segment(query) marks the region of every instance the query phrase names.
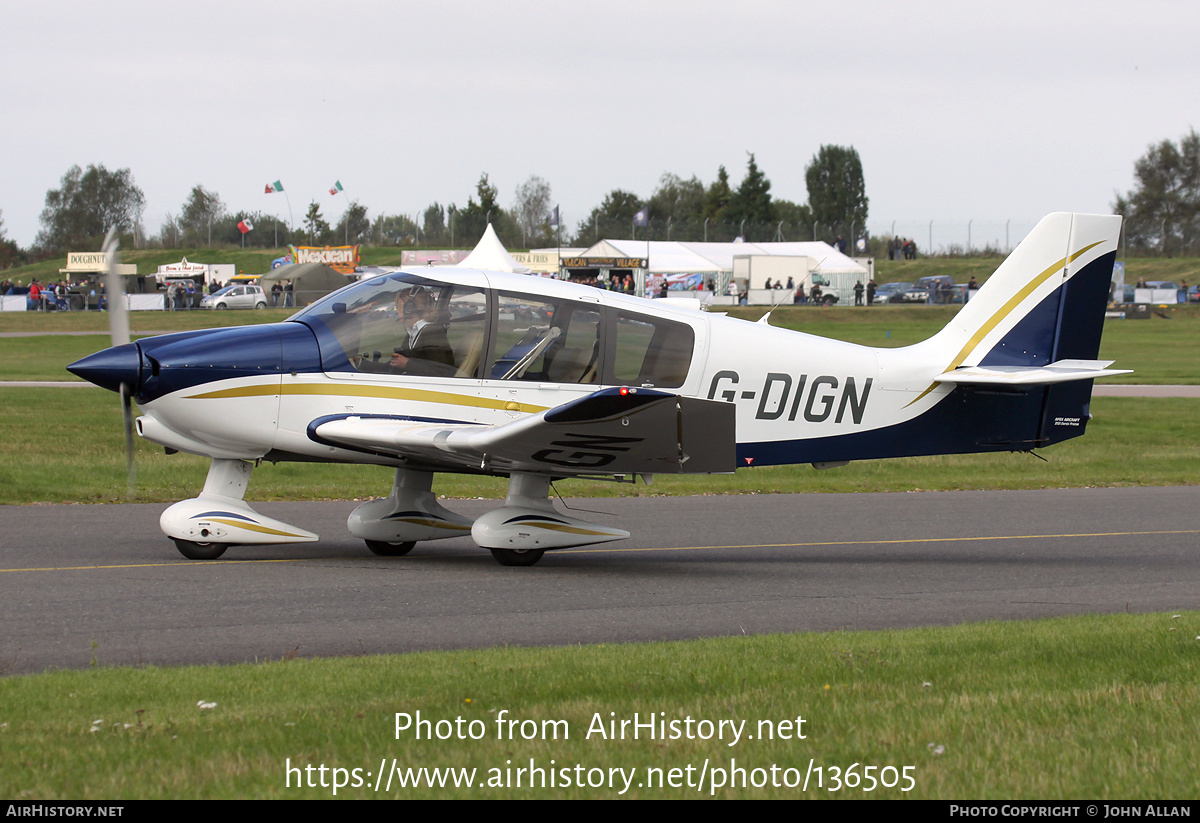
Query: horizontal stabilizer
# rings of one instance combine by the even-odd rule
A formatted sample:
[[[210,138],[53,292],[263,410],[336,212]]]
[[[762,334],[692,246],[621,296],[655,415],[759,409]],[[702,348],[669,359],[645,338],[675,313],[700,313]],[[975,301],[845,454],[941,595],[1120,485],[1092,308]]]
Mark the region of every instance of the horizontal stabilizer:
[[[1106,368],[1114,361],[1086,360],[1061,360],[1041,367],[999,366],[979,366],[959,368],[939,375],[935,378],[936,382],[959,384],[1011,385],[1041,385],[1099,378],[1131,373],[1131,370],[1118,370]]]
[[[320,441],[407,458],[428,464],[505,472],[520,471],[564,476],[648,473],[709,473],[732,472],[735,466],[734,404],[684,397],[648,389],[614,388],[601,390],[552,409],[497,426],[416,421],[390,416],[344,415],[317,423],[311,430]]]

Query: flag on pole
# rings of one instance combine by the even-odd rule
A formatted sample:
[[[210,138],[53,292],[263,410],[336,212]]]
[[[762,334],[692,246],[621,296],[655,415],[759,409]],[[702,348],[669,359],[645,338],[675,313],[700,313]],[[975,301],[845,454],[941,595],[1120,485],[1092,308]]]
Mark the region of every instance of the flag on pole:
[[[253,225],[248,219],[244,219],[238,222],[238,228],[242,234],[246,234],[253,229]]]
[[[343,187],[339,179],[330,189],[330,195],[336,195],[338,192],[343,191]]]
[[[648,207],[643,207],[642,209],[635,213],[633,222],[635,226],[639,226],[643,227],[648,226]]]
[[[547,219],[548,219],[551,229],[557,230],[560,222],[560,217],[559,206],[556,206],[549,214]]]
[[[266,184],[265,193],[279,192],[283,192],[284,190],[283,186],[280,180],[276,180],[273,184],[271,183]]]

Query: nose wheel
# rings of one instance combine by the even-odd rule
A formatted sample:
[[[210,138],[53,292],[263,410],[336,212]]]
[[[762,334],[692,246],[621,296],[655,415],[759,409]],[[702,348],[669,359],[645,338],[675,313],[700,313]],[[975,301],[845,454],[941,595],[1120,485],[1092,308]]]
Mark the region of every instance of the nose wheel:
[[[543,556],[546,550],[520,550],[491,548],[490,551],[496,561],[503,566],[531,566],[537,563]]]
[[[173,539],[178,550],[185,558],[193,560],[213,560],[219,558],[229,546],[230,544],[210,542],[198,542],[179,539]]]
[[[407,555],[416,545],[416,541],[398,542],[389,542],[373,540],[364,540],[365,544],[372,553],[378,556],[391,557],[395,557]]]

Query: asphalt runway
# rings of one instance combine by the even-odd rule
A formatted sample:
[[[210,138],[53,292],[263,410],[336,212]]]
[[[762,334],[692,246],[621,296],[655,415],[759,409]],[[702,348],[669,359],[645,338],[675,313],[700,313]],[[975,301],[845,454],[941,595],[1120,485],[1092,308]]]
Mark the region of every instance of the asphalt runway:
[[[603,546],[552,552],[532,568],[504,568],[463,538],[419,545],[407,558],[376,558],[345,532],[345,518],[355,503],[262,503],[258,509],[323,534],[318,544],[231,549],[217,562],[184,560],[156,527],[162,505],[0,506],[0,674],[97,665],[216,663],[452,648],[621,642],[779,632],[914,626],[1085,613],[1200,609],[1200,486],[991,492],[728,496],[575,500],[571,505],[620,516],[592,515],[632,530],[632,539]],[[496,501],[452,501],[450,507],[475,516],[496,505]]]

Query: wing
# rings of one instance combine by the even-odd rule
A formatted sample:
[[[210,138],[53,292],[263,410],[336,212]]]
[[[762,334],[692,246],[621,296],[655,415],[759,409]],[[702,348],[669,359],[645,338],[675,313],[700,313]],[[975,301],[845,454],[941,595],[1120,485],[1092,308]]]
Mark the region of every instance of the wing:
[[[608,388],[534,415],[498,426],[414,421],[396,417],[348,415],[319,422],[312,431],[321,441],[366,451],[410,458],[431,464],[501,473],[520,471],[559,475],[661,473],[723,473],[735,470],[735,406],[731,403],[687,398],[648,389]]]

